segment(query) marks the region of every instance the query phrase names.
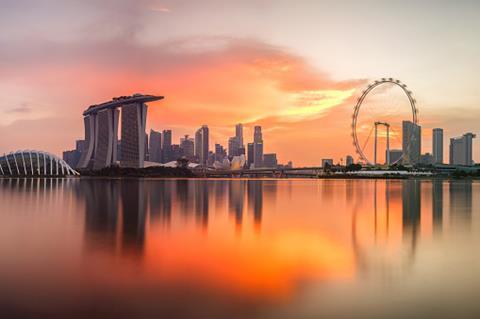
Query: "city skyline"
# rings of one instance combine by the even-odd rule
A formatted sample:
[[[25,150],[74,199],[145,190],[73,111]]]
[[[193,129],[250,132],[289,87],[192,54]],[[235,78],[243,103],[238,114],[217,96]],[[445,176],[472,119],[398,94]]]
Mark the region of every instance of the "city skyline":
[[[0,121],[0,134],[9,138],[0,140],[0,153],[29,148],[40,149],[60,155],[83,131],[83,123],[77,119],[86,104],[126,93],[159,92],[168,98],[153,108],[146,128],[173,130],[175,141],[205,122],[211,129],[211,142],[224,141],[231,136],[231,126],[244,122],[244,134],[250,135],[254,125],[261,125],[269,144],[263,152],[276,152],[280,158],[291,158],[297,165],[318,165],[321,158],[332,157],[337,160],[353,152],[349,142],[349,118],[356,97],[370,80],[387,76],[400,77],[416,94],[420,111],[419,123],[429,135],[434,127],[445,128],[445,141],[469,131],[476,133],[480,97],[475,87],[475,65],[480,47],[475,35],[480,23],[475,17],[480,4],[473,1],[463,1],[437,6],[428,1],[410,4],[369,1],[377,9],[370,11],[355,1],[334,2],[304,2],[296,7],[285,1],[271,3],[267,1],[234,3],[207,1],[201,4],[166,1],[122,1],[100,4],[88,1],[72,5],[71,1],[51,1],[46,11],[37,1],[2,1],[0,25],[4,31],[0,37],[0,90],[10,93],[0,99],[0,109],[4,115]],[[474,160],[480,162],[479,140],[473,140]],[[431,151],[431,138],[426,135],[421,152]],[[224,14],[219,17],[212,14],[220,5]],[[287,17],[292,20],[287,27],[283,20]],[[449,157],[444,143],[444,158]],[[15,21],[25,21],[22,28]],[[306,148],[305,145],[319,145],[315,148]],[[260,12],[263,19],[251,12]],[[152,32],[160,28],[163,32]]]

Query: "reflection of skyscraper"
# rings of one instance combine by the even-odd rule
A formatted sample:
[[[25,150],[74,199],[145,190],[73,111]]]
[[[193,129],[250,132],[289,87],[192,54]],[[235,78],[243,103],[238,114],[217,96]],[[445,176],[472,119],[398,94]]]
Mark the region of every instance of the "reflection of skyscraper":
[[[170,181],[160,180],[152,180],[146,182],[146,190],[148,191],[150,207],[150,217],[152,221],[159,220],[164,223],[169,224],[171,219],[172,203],[172,186]]]
[[[245,191],[245,180],[241,180],[237,181],[233,180],[229,183],[229,209],[231,213],[233,212],[235,216],[235,221],[238,226],[242,224],[243,218],[244,203]]]
[[[209,200],[208,196],[209,186],[208,180],[197,180],[195,183],[195,213],[197,221],[201,224],[203,228],[207,228],[208,224],[209,212]]]
[[[247,183],[248,203],[249,211],[253,213],[254,223],[258,229],[260,226],[262,221],[263,199],[263,181],[259,180],[249,180]]]
[[[443,181],[435,178],[432,182],[432,212],[433,232],[441,232],[442,228],[443,220]]]
[[[449,216],[452,225],[457,226],[471,223],[472,213],[472,180],[465,180],[463,181],[451,181],[449,184],[449,190],[450,212]]]
[[[402,189],[402,217],[404,233],[411,230],[416,237],[420,223],[421,213],[421,182],[418,180],[407,180],[403,182]]]
[[[123,237],[122,237],[124,248],[134,248],[134,251],[143,250],[145,233],[146,205],[146,196],[144,186],[145,181],[141,180],[130,180],[126,179],[121,181],[121,196],[122,218],[122,224],[123,226],[122,231]]]

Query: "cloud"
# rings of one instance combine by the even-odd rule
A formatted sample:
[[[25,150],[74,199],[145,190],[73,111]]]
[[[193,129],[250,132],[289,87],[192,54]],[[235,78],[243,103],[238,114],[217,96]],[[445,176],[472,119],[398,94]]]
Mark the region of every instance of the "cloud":
[[[337,81],[310,65],[306,60],[284,48],[253,39],[224,37],[192,37],[167,41],[157,45],[143,45],[128,37],[106,40],[93,40],[80,43],[36,42],[12,44],[0,52],[0,81],[7,81],[32,90],[29,100],[35,101],[47,99],[53,114],[77,119],[81,124],[81,113],[88,105],[101,102],[115,96],[141,92],[165,95],[166,99],[157,103],[152,103],[149,109],[149,126],[158,129],[173,127],[184,127],[174,132],[174,139],[185,133],[192,133],[198,125],[207,124],[216,130],[211,129],[212,142],[225,144],[234,124],[240,122],[246,123],[246,134],[253,123],[264,123],[266,130],[269,126],[279,128],[270,137],[270,141],[283,137],[290,138],[288,133],[296,123],[322,119],[334,110],[350,102],[358,87],[364,84],[363,80]],[[288,153],[280,143],[277,150],[267,146],[267,150]],[[84,133],[80,129],[74,133],[80,138]],[[49,92],[47,96],[37,92]],[[55,145],[58,151],[61,145]]]
[[[27,113],[31,112],[32,109],[26,103],[22,103],[20,106],[12,108],[6,110],[7,113]]]

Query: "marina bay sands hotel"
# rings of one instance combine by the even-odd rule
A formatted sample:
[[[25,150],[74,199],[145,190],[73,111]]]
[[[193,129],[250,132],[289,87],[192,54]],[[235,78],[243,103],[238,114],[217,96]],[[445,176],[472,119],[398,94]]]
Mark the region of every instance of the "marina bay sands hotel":
[[[121,109],[121,153],[120,166],[124,167],[143,168],[144,164],[146,137],[145,131],[147,112],[147,107],[146,103],[163,99],[163,96],[135,94],[131,96],[116,97],[107,102],[91,106],[83,112],[85,129],[85,147],[81,154],[77,168],[82,169],[88,168],[97,170],[111,165],[117,163],[118,125],[119,114]]]

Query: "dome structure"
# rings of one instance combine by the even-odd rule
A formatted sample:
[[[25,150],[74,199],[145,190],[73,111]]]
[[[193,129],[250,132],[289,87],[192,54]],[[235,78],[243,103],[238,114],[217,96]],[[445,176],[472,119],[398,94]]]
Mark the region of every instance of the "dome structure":
[[[66,176],[79,175],[79,173],[72,169],[65,161],[50,153],[41,151],[29,150],[23,150],[21,151],[11,152],[0,157],[0,176]]]

